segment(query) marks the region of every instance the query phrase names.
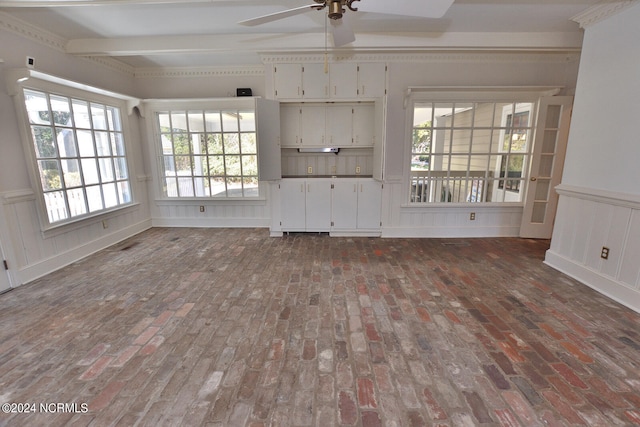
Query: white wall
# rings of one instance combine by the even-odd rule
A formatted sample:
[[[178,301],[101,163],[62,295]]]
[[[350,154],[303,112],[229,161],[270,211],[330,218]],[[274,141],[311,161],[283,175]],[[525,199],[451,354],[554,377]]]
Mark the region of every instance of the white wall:
[[[37,42],[0,28],[0,56],[4,61],[0,67],[0,235],[8,262],[10,279],[14,287],[30,281],[145,229],[150,226],[144,162],[143,145],[137,119],[131,116],[130,169],[137,205],[124,211],[104,217],[88,220],[47,233],[42,233],[36,205],[36,197],[28,172],[28,167],[13,100],[8,94],[5,83],[6,69],[24,68],[27,55],[35,58],[35,69],[70,80],[124,94],[132,92],[134,85],[133,75],[123,70],[107,66],[105,62],[99,63],[66,55],[58,47],[59,41],[45,34],[39,35],[44,42]],[[104,228],[102,222],[106,217],[108,228]]]
[[[632,6],[586,28],[563,179],[558,189],[560,196],[558,212],[550,249],[545,257],[547,263],[639,312],[640,310],[640,137],[637,131],[637,122],[640,115],[640,35],[640,3]],[[603,246],[610,249],[608,260],[600,257]]]
[[[494,205],[455,207],[445,206],[417,207],[407,205],[408,189],[402,177],[408,173],[408,143],[407,110],[403,107],[404,95],[408,86],[452,86],[465,87],[488,86],[555,86],[563,88],[561,94],[572,95],[575,90],[579,59],[578,54],[544,53],[459,53],[433,54],[399,62],[390,63],[388,76],[389,86],[385,158],[385,183],[383,207],[383,237],[462,237],[518,236],[522,217],[522,207],[502,207]],[[470,220],[470,212],[475,212],[475,220]]]

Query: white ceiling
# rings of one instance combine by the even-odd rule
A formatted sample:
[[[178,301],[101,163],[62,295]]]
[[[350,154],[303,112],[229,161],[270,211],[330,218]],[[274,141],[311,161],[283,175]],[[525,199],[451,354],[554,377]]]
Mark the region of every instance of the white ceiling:
[[[0,11],[66,39],[68,53],[80,55],[102,55],[111,56],[135,68],[162,67],[182,67],[256,64],[260,63],[259,53],[273,53],[286,51],[307,52],[321,52],[324,48],[326,11],[310,10],[306,13],[254,27],[239,26],[238,21],[314,3],[312,0],[231,0],[0,0]],[[582,31],[571,18],[596,4],[597,0],[456,0],[441,19],[346,11],[356,35],[356,41],[344,47],[341,51],[364,52],[402,50],[409,51],[466,49],[514,49],[547,50],[576,49],[581,45]],[[407,0],[421,7],[430,0]]]

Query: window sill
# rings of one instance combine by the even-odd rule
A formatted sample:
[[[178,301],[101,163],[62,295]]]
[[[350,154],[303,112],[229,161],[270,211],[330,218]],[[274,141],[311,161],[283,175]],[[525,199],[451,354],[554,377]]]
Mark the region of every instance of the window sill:
[[[478,203],[480,202],[472,203],[455,203],[445,202],[443,203],[425,203],[421,204],[415,203],[411,204],[407,203],[401,205],[401,209],[414,210],[425,210],[430,208],[435,209],[444,209],[448,208],[455,209],[467,208],[488,209],[513,208],[523,208],[525,203],[519,202],[488,202]]]

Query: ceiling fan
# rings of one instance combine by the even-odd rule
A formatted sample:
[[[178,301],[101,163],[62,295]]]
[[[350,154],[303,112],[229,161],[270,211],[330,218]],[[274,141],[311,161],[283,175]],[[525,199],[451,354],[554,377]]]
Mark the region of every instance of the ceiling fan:
[[[313,0],[315,4],[298,7],[238,22],[244,26],[255,26],[278,20],[310,11],[328,9],[327,15],[332,25],[332,31],[334,42],[334,46],[339,47],[355,41],[355,36],[348,19],[347,9],[353,12],[357,11],[429,18],[441,18],[455,0],[351,0]],[[353,5],[357,2],[357,8]]]

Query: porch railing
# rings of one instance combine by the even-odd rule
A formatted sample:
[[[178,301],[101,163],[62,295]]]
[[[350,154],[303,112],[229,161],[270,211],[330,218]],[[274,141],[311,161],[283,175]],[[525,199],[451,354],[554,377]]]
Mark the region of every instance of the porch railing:
[[[489,182],[488,178],[492,178],[492,173],[487,174],[485,171],[411,171],[411,184],[410,203],[436,203],[440,202],[463,203],[472,202],[486,202],[489,194]]]

